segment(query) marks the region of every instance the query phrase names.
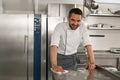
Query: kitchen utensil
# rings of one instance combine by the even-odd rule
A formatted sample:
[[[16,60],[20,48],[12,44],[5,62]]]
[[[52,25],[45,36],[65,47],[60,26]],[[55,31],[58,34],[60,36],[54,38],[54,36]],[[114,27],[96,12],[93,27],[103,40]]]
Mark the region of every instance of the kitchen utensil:
[[[91,13],[95,13],[97,12],[93,10],[99,9],[97,8],[99,7],[98,3],[95,2],[97,1],[91,0],[84,0],[84,5],[87,9],[88,7],[88,9]]]
[[[94,1],[92,1],[91,4],[91,8],[94,9],[98,9],[99,6],[97,5],[99,4]]]
[[[98,23],[97,26],[98,27],[100,28],[103,27],[104,24],[100,23]]]
[[[113,53],[120,53],[120,48],[110,48],[110,51]]]
[[[120,10],[113,12],[108,8],[108,10],[110,13],[120,15]]]

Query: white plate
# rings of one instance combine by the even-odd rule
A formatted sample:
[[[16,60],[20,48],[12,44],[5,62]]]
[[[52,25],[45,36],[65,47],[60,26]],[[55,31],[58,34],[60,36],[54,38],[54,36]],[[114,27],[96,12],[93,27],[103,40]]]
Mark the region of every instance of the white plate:
[[[51,71],[59,75],[68,73],[69,71],[68,70],[64,70],[64,72],[58,72],[54,71],[51,67]]]

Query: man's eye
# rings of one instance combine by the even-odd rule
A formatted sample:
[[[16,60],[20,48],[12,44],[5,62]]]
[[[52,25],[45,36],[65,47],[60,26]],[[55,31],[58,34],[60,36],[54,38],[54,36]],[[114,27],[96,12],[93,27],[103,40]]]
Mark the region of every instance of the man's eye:
[[[70,20],[74,21],[76,20],[72,19]]]
[[[76,21],[79,22],[80,22],[80,20]]]

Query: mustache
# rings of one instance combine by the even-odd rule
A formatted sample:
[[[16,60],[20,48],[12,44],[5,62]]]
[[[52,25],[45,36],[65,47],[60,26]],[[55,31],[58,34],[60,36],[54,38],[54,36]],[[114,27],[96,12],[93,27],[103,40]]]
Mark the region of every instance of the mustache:
[[[69,27],[73,30],[77,29],[79,26],[80,25],[76,25],[72,24],[70,25],[69,23]],[[74,28],[74,26],[75,26],[75,27]]]

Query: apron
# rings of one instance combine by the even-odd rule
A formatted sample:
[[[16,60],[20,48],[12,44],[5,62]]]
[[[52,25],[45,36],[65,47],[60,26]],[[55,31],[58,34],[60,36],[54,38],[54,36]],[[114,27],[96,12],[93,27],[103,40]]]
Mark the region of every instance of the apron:
[[[75,70],[76,69],[77,59],[77,54],[70,55],[66,55],[60,54],[58,53],[57,59],[57,63],[58,65],[63,67],[63,69],[68,70]]]

